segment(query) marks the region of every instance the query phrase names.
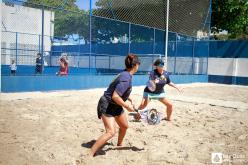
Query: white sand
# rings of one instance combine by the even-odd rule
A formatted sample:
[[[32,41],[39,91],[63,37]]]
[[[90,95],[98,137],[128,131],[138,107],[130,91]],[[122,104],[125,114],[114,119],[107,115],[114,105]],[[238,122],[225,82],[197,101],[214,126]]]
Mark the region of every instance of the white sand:
[[[82,156],[86,154],[93,143],[104,131],[104,127],[101,121],[97,118],[96,111],[97,102],[105,89],[43,92],[9,93],[1,93],[0,98],[0,164],[6,165],[33,164],[47,164],[51,165],[58,164],[99,164],[103,165],[116,164],[195,164],[211,164],[211,152],[218,152],[228,155],[235,155],[243,158],[235,158],[230,162],[233,164],[248,164],[248,87],[243,86],[208,84],[187,84],[180,86],[185,87],[183,94],[179,94],[172,88],[166,87],[168,99],[172,100],[174,105],[174,111],[172,117],[172,122],[163,121],[158,125],[154,126],[139,122],[134,122],[132,116],[127,114],[129,122],[129,128],[126,135],[123,148],[116,148],[117,135],[104,146],[97,156],[92,159]],[[140,102],[144,87],[135,87],[131,93],[137,107]],[[161,112],[165,112],[165,107],[160,103],[156,101],[152,101],[149,107],[156,108]]]

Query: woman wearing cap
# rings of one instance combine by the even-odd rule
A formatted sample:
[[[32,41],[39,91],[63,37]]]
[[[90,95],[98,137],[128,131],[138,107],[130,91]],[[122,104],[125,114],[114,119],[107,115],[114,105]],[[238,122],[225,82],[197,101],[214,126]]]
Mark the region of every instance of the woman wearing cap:
[[[121,146],[128,127],[128,124],[126,116],[124,112],[123,107],[130,112],[135,112],[132,106],[130,106],[124,101],[129,100],[132,104],[132,100],[129,98],[132,88],[132,76],[136,73],[138,69],[140,64],[139,60],[137,56],[133,54],[129,54],[125,60],[125,64],[126,68],[124,71],[117,75],[115,79],[111,83],[106,91],[105,91],[103,96],[99,99],[97,110],[99,119],[102,119],[106,132],[101,136],[97,140],[91,149],[90,155],[93,156],[100,147],[101,147],[110,139],[115,135],[115,121],[119,125],[120,129],[119,130],[118,143],[116,145]]]
[[[169,73],[163,69],[164,65],[164,63],[161,59],[157,59],[154,63],[154,65],[155,69],[150,73],[149,82],[147,86],[144,90],[143,97],[142,101],[139,107],[139,109],[144,109],[148,104],[151,98],[156,99],[157,99],[164,104],[167,108],[167,117],[164,119],[169,121],[171,120],[172,108],[172,102],[167,99],[166,99],[165,95],[164,86],[167,84],[172,87],[178,90],[179,91],[181,91],[181,89],[176,86],[176,85],[172,83],[169,77]]]

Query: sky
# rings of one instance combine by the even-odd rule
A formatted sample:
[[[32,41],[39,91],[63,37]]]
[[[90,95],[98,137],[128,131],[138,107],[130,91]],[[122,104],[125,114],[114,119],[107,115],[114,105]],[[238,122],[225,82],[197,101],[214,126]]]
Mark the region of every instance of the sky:
[[[81,9],[85,10],[89,10],[90,6],[90,1],[92,1],[92,8],[95,8],[95,3],[99,0],[77,0],[76,3],[77,6]],[[19,3],[16,1],[20,1],[20,3],[25,2],[28,0],[7,0],[11,2],[12,1],[17,4]],[[1,0],[0,1],[1,3]]]
[[[90,0],[77,0],[77,2],[76,3],[79,8],[85,10],[89,10],[90,6]],[[92,8],[96,7],[94,6],[96,5],[94,5],[97,0],[92,0]]]

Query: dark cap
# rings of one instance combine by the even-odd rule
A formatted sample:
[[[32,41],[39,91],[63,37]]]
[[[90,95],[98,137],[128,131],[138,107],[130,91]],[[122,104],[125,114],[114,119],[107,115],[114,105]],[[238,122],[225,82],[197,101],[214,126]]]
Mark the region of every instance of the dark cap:
[[[154,62],[154,66],[163,67],[164,67],[164,61],[162,59],[158,59]]]

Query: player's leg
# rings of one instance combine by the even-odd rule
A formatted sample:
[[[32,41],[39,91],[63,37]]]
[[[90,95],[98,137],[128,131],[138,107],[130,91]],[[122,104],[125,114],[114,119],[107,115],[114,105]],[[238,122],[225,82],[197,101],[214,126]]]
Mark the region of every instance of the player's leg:
[[[166,120],[170,121],[171,120],[171,116],[173,108],[172,102],[168,100],[165,98],[160,98],[159,101],[163,103],[167,108],[166,113],[167,111],[167,115]]]
[[[122,142],[125,136],[126,132],[126,131],[128,128],[128,123],[127,118],[125,113],[123,113],[120,115],[115,117],[115,119],[120,128],[119,129],[119,133],[117,145],[120,146],[122,145]]]
[[[149,101],[148,97],[143,97],[140,105],[138,108],[138,110],[142,110],[147,107],[148,104],[150,100]],[[134,118],[137,120],[139,120],[141,117],[139,113],[137,113]]]
[[[138,108],[140,110],[145,109],[143,108],[147,108],[146,107],[149,103],[150,101],[148,97],[143,97],[140,105]]]
[[[102,113],[101,117],[105,127],[106,132],[101,136],[99,137],[93,146],[92,146],[90,155],[93,156],[94,156],[94,155],[99,148],[101,147],[110,139],[115,135],[115,118],[113,117],[108,117],[103,114]]]

